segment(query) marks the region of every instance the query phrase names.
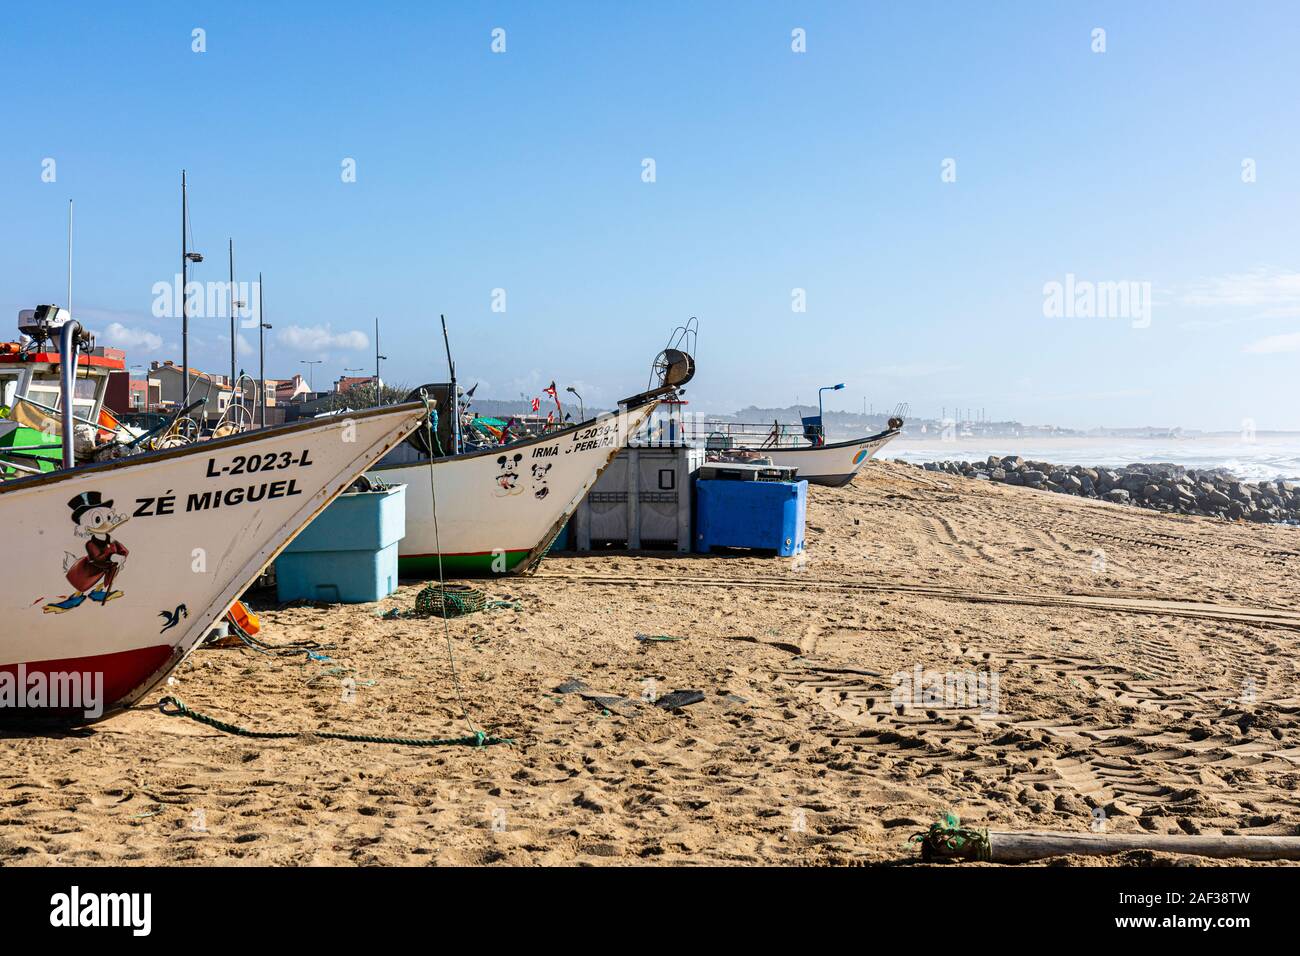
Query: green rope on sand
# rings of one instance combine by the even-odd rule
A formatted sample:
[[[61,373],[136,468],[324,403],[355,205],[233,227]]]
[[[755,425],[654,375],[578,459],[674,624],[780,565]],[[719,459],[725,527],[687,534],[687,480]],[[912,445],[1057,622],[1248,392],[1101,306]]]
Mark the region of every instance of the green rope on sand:
[[[909,843],[916,842],[921,844],[923,859],[928,860],[939,858],[965,858],[988,862],[990,855],[988,829],[961,827],[959,817],[948,812],[942,821],[932,824],[927,831],[914,834],[909,838]]]
[[[514,740],[490,736],[478,730],[473,736],[454,738],[406,738],[319,731],[305,733],[297,731],[285,732],[253,731],[192,710],[177,697],[168,695],[159,701],[159,710],[164,715],[185,717],[223,732],[238,736],[262,739],[285,739],[309,735],[327,739],[361,743],[371,743],[422,747],[455,745],[481,747],[497,744],[513,744]]]

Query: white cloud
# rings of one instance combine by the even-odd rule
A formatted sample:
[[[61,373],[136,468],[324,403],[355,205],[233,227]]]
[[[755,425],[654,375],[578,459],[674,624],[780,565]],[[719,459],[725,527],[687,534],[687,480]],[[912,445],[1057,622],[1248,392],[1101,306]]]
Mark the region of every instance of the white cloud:
[[[1186,307],[1207,310],[1210,315],[1181,322],[1179,328],[1187,330],[1218,328],[1263,320],[1290,319],[1300,317],[1300,272],[1288,271],[1270,267],[1261,267],[1248,271],[1200,279],[1185,286],[1175,297],[1176,304]]]
[[[1200,280],[1191,284],[1179,298],[1181,304],[1197,307],[1231,306],[1248,307],[1265,307],[1271,312],[1278,309],[1289,311],[1300,308],[1300,273],[1262,267],[1243,273],[1234,273]]]
[[[1252,342],[1243,347],[1243,352],[1253,354],[1270,354],[1296,352],[1300,351],[1300,332],[1269,336]]]
[[[291,325],[277,331],[277,338],[280,343],[291,348],[315,354],[331,349],[362,350],[369,348],[370,343],[367,335],[359,331],[334,332],[330,325],[303,326]]]
[[[109,345],[127,350],[134,349],[142,349],[148,352],[157,352],[161,347],[163,343],[161,336],[145,329],[128,327],[118,322],[111,322],[102,333],[98,333],[95,337],[103,339]]]
[[[255,350],[249,339],[241,332],[236,334],[236,346],[237,356],[242,357],[246,357],[255,354]],[[224,349],[228,350],[230,340],[228,336],[223,335],[218,337],[219,342],[223,345]]]

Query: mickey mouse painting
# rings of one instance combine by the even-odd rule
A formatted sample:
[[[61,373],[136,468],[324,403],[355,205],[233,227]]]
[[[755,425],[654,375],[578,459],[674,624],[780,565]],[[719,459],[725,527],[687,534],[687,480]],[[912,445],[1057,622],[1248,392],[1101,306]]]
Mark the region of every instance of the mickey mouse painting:
[[[510,457],[502,455],[497,458],[499,469],[496,479],[495,496],[499,497],[512,496],[520,493],[524,490],[519,484],[519,466],[522,459],[522,454],[517,453]]]
[[[113,584],[128,555],[128,550],[110,534],[129,519],[128,515],[114,511],[112,500],[104,501],[98,491],[82,492],[67,503],[71,509],[75,535],[85,539],[85,556],[79,558],[74,554],[65,552],[64,569],[68,581],[74,589],[74,593],[61,601],[44,604],[44,613],[63,613],[81,605],[87,597],[102,605],[123,595],[122,591],[113,589]]]

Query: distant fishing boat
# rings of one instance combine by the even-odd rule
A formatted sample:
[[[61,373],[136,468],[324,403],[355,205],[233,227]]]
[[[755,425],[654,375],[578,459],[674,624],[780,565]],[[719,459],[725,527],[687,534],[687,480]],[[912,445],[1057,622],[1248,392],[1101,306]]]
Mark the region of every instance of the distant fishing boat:
[[[850,483],[857,472],[889,442],[902,433],[904,408],[901,404],[888,420],[886,429],[876,434],[829,444],[824,443],[824,430],[821,415],[803,417],[801,430],[775,422],[767,426],[750,423],[716,422],[695,423],[695,440],[703,442],[710,459],[755,455],[770,459],[774,466],[797,468],[796,478],[820,485],[839,487]]]
[[[820,485],[838,487],[848,484],[862,467],[885,445],[901,432],[901,419],[898,426],[893,425],[878,434],[827,445],[795,447],[763,447],[760,454],[771,459],[775,466],[797,467],[796,477]]]
[[[424,405],[408,403],[189,444],[180,447],[76,466],[74,448],[64,447],[60,469],[0,482],[0,517],[8,553],[0,602],[0,721],[40,719],[81,725],[131,705],[161,681],[185,658],[268,564],[324,507],[423,420]],[[65,437],[79,414],[72,403],[79,344],[89,344],[89,336],[64,315],[58,319],[62,379],[58,405]]]

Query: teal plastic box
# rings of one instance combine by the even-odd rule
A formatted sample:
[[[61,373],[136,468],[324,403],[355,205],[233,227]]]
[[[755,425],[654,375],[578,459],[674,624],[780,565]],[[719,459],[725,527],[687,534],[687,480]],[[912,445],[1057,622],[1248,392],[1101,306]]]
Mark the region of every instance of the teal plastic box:
[[[332,502],[275,560],[278,600],[282,602],[297,600],[343,603],[365,603],[377,601],[396,591],[398,581],[398,543],[405,534],[405,485],[397,485],[383,491],[345,493]]]

